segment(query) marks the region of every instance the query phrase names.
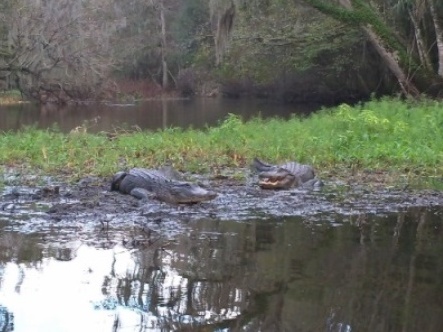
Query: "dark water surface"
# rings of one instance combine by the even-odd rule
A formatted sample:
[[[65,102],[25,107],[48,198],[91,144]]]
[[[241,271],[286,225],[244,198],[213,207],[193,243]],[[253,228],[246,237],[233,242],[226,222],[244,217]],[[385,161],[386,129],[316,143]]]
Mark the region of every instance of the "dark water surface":
[[[192,128],[201,128],[207,125],[212,126],[224,119],[230,113],[239,115],[246,119],[260,114],[264,117],[276,116],[286,118],[293,114],[304,114],[319,109],[320,105],[296,105],[275,103],[270,101],[253,99],[227,99],[210,98],[206,99],[176,100],[155,100],[129,105],[112,105],[98,104],[70,106],[44,105],[25,104],[9,106],[0,106],[0,131],[17,130],[25,126],[34,126],[45,129],[56,125],[63,133],[85,124],[89,132],[111,131],[117,128],[128,128],[154,129],[173,127]]]
[[[38,233],[26,234],[0,228],[0,331],[221,331],[441,331],[443,326],[443,213],[441,208],[408,208],[402,212],[379,215],[337,216],[335,221],[308,222],[301,217],[284,217],[276,219],[239,221],[221,221],[206,219],[185,222],[181,233],[171,237],[158,237],[145,233],[146,241],[140,242],[130,240],[135,231],[131,225],[125,230],[91,231],[90,238],[76,241],[53,241]]]

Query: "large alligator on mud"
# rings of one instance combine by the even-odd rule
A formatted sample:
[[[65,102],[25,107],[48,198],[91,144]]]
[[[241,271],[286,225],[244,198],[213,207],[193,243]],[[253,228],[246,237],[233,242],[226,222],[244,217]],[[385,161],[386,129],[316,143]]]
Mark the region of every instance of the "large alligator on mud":
[[[295,162],[289,162],[279,165],[274,165],[266,163],[255,157],[252,166],[259,174],[259,186],[264,189],[288,189],[292,187],[314,188],[318,188],[322,186],[323,182],[315,176],[315,172],[312,166],[302,164]]]
[[[134,168],[126,172],[120,171],[114,175],[111,186],[111,191],[118,191],[125,194],[129,194],[139,199],[146,199],[152,195],[159,200],[173,204],[193,204],[214,199],[218,195],[214,192],[206,189],[196,184],[191,183],[179,180],[174,175],[174,171],[168,170],[158,170],[138,168]]]

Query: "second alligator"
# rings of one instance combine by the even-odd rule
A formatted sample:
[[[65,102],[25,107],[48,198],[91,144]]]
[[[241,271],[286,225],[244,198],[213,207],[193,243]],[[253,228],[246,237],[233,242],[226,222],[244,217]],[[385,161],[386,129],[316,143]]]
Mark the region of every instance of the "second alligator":
[[[255,158],[253,162],[252,167],[259,173],[259,186],[264,189],[288,189],[292,187],[299,187],[312,189],[323,186],[323,182],[315,176],[313,166],[301,164],[296,162],[289,162],[279,165],[272,165]]]

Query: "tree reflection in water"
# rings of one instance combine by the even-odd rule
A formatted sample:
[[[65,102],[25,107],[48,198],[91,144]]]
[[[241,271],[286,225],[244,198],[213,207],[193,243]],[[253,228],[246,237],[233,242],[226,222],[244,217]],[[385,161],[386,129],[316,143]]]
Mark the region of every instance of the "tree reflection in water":
[[[14,318],[15,331],[28,331],[30,321],[45,327],[39,331],[57,331],[71,325],[73,331],[322,331],[340,332],[361,331],[437,331],[443,324],[443,272],[443,236],[442,213],[439,209],[411,208],[403,212],[377,216],[369,214],[319,216],[318,223],[290,217],[277,220],[252,220],[245,222],[208,220],[190,221],[181,235],[130,248],[120,245],[107,250],[79,243],[55,244],[42,243],[37,237],[9,232],[0,233],[0,303]]]
[[[9,313],[8,309],[0,305],[0,331],[3,332],[10,332],[14,330],[14,316],[10,311]]]
[[[116,256],[111,274],[104,281],[103,288],[106,295],[110,297],[115,296],[116,305],[137,309],[141,317],[139,321],[145,322],[144,329],[155,327],[160,329],[179,330],[201,326],[215,327],[242,325],[238,321],[250,304],[248,287],[248,256],[252,257],[252,252],[244,250],[244,244],[236,237],[232,239],[219,231],[200,229],[206,225],[202,222],[191,233],[181,237],[166,248],[158,243],[159,247],[136,251],[131,255],[136,265],[122,277],[116,269],[120,257]],[[127,318],[121,313],[115,317],[115,326],[128,326]],[[249,246],[252,250],[255,246]]]

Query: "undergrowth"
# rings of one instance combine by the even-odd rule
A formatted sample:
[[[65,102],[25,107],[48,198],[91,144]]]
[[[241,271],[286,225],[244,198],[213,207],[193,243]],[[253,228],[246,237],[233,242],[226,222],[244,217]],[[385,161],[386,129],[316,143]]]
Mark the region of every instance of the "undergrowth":
[[[8,91],[1,91],[0,94],[0,105],[5,105],[16,104],[24,102],[22,94],[19,91],[15,90],[12,90]]]
[[[230,115],[218,126],[200,130],[172,128],[160,131],[144,131],[130,132],[119,130],[109,133],[90,134],[86,129],[64,134],[56,130],[39,130],[31,127],[18,132],[5,132],[0,134],[0,163],[6,166],[38,169],[43,172],[81,176],[90,175],[109,175],[118,170],[134,167],[156,167],[168,161],[181,170],[201,172],[216,171],[224,166],[235,167],[247,166],[255,156],[271,162],[293,160],[314,165],[318,169],[385,169],[430,176],[441,176],[443,172],[443,104],[430,100],[419,102],[381,99],[352,107],[346,104],[333,108],[321,110],[306,118],[294,117],[288,120],[256,118],[244,123],[238,116]]]

